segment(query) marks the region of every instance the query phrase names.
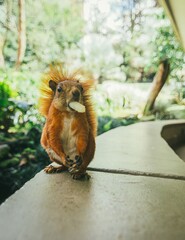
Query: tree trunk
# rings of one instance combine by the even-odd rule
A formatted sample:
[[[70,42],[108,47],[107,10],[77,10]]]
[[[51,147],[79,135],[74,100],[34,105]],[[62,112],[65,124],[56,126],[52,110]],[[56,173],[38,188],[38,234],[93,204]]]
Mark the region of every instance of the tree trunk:
[[[159,66],[158,71],[155,76],[153,82],[150,92],[148,97],[147,102],[144,109],[143,115],[149,115],[151,111],[152,110],[156,99],[158,95],[165,83],[168,77],[170,70],[170,63],[169,65],[168,60],[165,60],[161,62]]]
[[[4,68],[5,67],[4,52],[5,46],[7,41],[9,29],[10,18],[11,12],[11,4],[10,0],[6,0],[6,21],[3,25],[4,29],[5,27],[5,32],[4,36],[1,36],[0,39],[0,68]]]
[[[26,48],[26,27],[25,23],[26,19],[25,14],[25,0],[18,0],[19,13],[18,30],[18,53],[17,57],[16,68],[20,68],[19,67],[24,57]]]
[[[0,68],[4,68],[5,66],[4,56],[3,53],[4,40],[1,36],[0,38]]]

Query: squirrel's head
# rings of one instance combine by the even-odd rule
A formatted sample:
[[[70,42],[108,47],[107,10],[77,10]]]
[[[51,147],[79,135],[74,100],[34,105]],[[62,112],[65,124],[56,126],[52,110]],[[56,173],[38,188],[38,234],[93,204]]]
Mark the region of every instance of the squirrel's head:
[[[54,107],[61,111],[64,111],[73,112],[74,110],[70,108],[69,103],[74,101],[83,104],[83,88],[79,81],[73,81],[67,80],[57,83],[55,81],[51,80],[49,82],[49,87],[52,89],[54,97],[53,100]]]

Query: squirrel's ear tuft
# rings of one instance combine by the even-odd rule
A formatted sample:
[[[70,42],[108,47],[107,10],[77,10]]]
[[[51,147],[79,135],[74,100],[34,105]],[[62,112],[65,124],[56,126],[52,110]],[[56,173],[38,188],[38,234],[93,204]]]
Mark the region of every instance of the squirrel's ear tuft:
[[[83,88],[81,82],[80,84],[79,80],[77,80],[78,85],[77,86],[81,92],[83,92]]]
[[[57,83],[55,81],[51,80],[49,82],[49,86],[52,90],[54,93],[56,90]]]
[[[82,85],[79,85],[81,93],[82,92],[83,92],[84,89],[83,89]]]

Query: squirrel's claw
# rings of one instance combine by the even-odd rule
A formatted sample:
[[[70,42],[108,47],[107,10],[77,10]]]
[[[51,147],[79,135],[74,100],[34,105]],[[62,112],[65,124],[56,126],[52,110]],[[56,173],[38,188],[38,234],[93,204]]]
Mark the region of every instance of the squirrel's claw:
[[[66,165],[70,167],[72,166],[74,161],[71,159],[70,158],[68,155],[66,158]]]
[[[87,173],[86,172],[84,173],[76,173],[72,174],[72,178],[75,180],[89,180],[91,176]]]
[[[50,165],[48,167],[47,165],[44,169],[44,170],[47,174],[56,173],[62,172],[66,170],[67,168],[63,165],[55,167],[56,166]]]
[[[82,162],[82,157],[78,155],[76,155],[74,160],[69,159],[68,161],[68,159],[65,161],[70,162],[68,164],[70,165],[69,169],[68,169],[70,173],[75,173],[79,171],[79,167],[81,166]]]

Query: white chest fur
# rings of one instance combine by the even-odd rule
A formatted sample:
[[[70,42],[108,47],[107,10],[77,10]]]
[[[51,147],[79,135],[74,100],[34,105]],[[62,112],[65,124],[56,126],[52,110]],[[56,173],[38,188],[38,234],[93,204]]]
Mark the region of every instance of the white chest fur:
[[[63,129],[61,134],[61,138],[63,149],[65,154],[68,155],[73,159],[76,154],[77,154],[76,141],[76,137],[74,136],[74,132],[72,131],[72,127],[73,117],[69,117],[71,118],[64,118],[63,121]]]

